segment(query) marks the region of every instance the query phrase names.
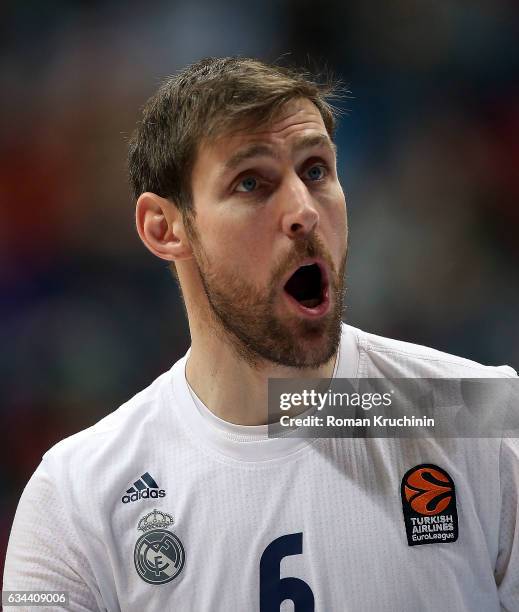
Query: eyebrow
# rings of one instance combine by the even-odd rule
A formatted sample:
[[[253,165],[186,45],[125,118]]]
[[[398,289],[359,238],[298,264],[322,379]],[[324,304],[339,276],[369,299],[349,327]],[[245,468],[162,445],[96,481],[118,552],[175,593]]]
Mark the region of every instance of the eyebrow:
[[[292,148],[292,152],[298,152],[305,149],[309,148],[313,148],[323,146],[330,148],[335,155],[337,151],[336,146],[327,134],[316,134],[314,135],[309,135],[302,137],[296,141]]]
[[[259,143],[254,143],[243,148],[232,155],[224,164],[223,173],[231,171],[235,169],[243,162],[253,158],[262,156],[266,157],[277,158],[278,156],[270,145]],[[327,146],[335,155],[337,150],[336,146],[327,134],[314,134],[301,137],[294,144],[291,149],[292,153],[299,152],[304,149],[313,148],[321,146]]]

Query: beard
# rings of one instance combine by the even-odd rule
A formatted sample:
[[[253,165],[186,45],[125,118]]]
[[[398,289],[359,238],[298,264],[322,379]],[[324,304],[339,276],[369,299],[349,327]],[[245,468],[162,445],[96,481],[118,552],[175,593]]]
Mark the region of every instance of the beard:
[[[197,236],[192,242],[202,284],[216,323],[216,333],[223,330],[223,337],[248,364],[256,369],[266,362],[294,368],[316,368],[329,362],[336,353],[340,342],[344,297],[344,277],[347,249],[344,250],[338,270],[336,270],[330,255],[319,238],[313,234],[295,241],[293,250],[276,265],[266,290],[261,290],[247,280],[228,270],[217,270],[206,254]],[[329,283],[330,309],[328,313],[317,320],[306,319],[291,313],[276,316],[276,304],[283,300],[281,280],[287,272],[295,267],[306,258],[320,258],[327,263],[329,270]]]

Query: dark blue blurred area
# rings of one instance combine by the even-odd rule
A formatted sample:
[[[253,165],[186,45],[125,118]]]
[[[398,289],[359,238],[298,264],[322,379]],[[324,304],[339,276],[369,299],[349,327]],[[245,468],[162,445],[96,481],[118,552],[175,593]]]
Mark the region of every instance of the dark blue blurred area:
[[[347,322],[378,334],[428,345],[491,365],[508,364],[519,369],[519,237],[519,4],[492,0],[379,3],[293,0],[249,5],[235,0],[163,2],[4,2],[0,10],[0,73],[2,85],[0,123],[0,204],[1,375],[0,565],[19,494],[44,453],[56,441],[94,423],[153,380],[189,348],[187,324],[177,287],[166,266],[146,252],[135,232],[125,165],[127,139],[139,116],[140,108],[164,76],[201,57],[242,54],[263,59],[331,68],[351,90],[337,136],[340,173],[349,208],[350,248],[347,276]]]

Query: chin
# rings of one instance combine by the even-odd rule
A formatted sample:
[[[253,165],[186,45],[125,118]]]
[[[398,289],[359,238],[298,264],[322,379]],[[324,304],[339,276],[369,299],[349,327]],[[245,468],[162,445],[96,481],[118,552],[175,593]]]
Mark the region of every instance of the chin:
[[[276,362],[287,367],[310,368],[314,369],[326,365],[336,353],[338,346],[338,342],[331,338],[327,329],[306,329],[294,335],[293,340],[290,347],[286,346],[280,346],[280,350]]]

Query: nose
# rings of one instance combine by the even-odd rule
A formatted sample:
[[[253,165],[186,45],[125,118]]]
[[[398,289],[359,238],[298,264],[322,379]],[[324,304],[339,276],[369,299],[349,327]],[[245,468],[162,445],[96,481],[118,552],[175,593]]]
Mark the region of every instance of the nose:
[[[305,183],[297,175],[288,181],[284,189],[281,190],[280,196],[283,202],[281,222],[282,231],[291,238],[295,239],[303,237],[311,233],[317,228],[319,221],[319,214],[314,201]]]

